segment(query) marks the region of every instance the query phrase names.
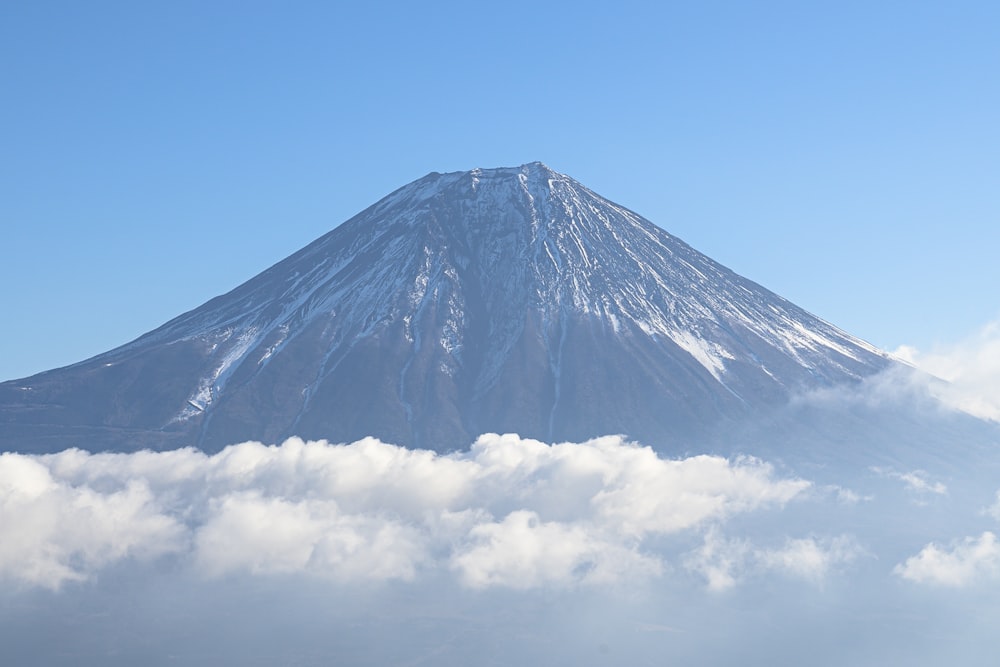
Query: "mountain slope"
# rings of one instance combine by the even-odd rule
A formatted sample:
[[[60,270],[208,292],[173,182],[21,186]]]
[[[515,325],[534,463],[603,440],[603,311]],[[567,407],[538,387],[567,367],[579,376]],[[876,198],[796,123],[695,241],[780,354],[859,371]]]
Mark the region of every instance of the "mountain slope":
[[[124,346],[75,365],[0,385],[0,447],[46,451],[73,445],[115,449],[193,444],[212,450],[246,438],[274,442],[291,435],[339,441],[373,435],[396,443],[442,450],[465,446],[482,431],[512,431],[553,442],[621,432],[669,450],[726,422],[737,422],[765,407],[782,405],[796,391],[857,381],[890,365],[886,355],[709,259],[641,217],[536,162],[522,167],[429,175],[403,187],[250,281]]]

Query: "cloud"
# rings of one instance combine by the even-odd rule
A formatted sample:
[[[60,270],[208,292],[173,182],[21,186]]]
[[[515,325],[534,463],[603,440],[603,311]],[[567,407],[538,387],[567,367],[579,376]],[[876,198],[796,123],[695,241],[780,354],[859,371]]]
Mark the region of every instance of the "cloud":
[[[1000,573],[1000,543],[994,533],[986,530],[978,538],[968,537],[945,548],[933,543],[927,545],[917,554],[894,568],[894,574],[910,581],[952,587],[966,587],[990,579],[995,579]]]
[[[902,472],[880,467],[874,466],[870,469],[881,476],[902,481],[908,491],[919,494],[925,494],[946,495],[948,491],[947,487],[942,482],[930,480],[926,472],[921,470],[916,470],[908,472]]]
[[[701,574],[705,579],[709,590],[720,591],[733,587],[739,578],[745,574],[753,549],[747,540],[730,539],[724,538],[716,528],[706,533],[703,543],[699,548],[688,555],[685,565],[689,570]]]
[[[819,538],[813,537],[788,539],[783,546],[772,549],[764,549],[757,552],[757,559],[766,569],[781,572],[789,576],[819,583],[835,568],[850,563],[865,552],[852,536],[842,535],[831,538]]]
[[[989,516],[998,521],[1000,521],[1000,491],[997,490],[994,503],[990,507],[983,508],[982,513]]]
[[[851,562],[865,552],[853,537],[844,535],[828,538],[807,537],[803,538],[787,538],[782,545],[774,547],[758,547],[746,539],[725,538],[716,526],[705,533],[702,545],[688,554],[685,563],[687,569],[703,576],[709,589],[715,591],[722,591],[733,587],[748,577],[774,573],[819,584],[835,569]]]
[[[198,565],[205,573],[216,576],[233,572],[261,574],[310,572],[345,581],[402,579],[407,580],[414,578],[416,566],[426,557],[422,537],[414,527],[388,518],[343,514],[334,502],[320,499],[289,500],[263,496],[257,492],[238,492],[214,502],[207,521],[195,531],[195,553]]]
[[[817,490],[826,492],[833,495],[839,503],[847,505],[854,505],[863,502],[868,502],[874,499],[872,496],[863,496],[851,489],[836,485],[827,485]]]
[[[451,566],[460,573],[463,582],[474,589],[498,586],[523,589],[549,585],[602,584],[659,575],[664,567],[657,557],[640,553],[612,538],[603,536],[583,525],[541,521],[535,511],[519,510],[509,514],[502,521],[478,524],[470,532],[470,545],[453,555]]]
[[[231,446],[212,456],[192,449],[128,454],[91,454],[77,449],[40,457],[4,453],[0,460],[0,577],[29,585],[56,588],[66,582],[88,578],[109,565],[126,560],[148,562],[170,555],[201,576],[310,574],[336,581],[408,581],[433,572],[453,573],[465,586],[521,588],[605,584],[657,576],[665,569],[656,539],[770,508],[780,508],[810,488],[808,481],[776,477],[770,465],[756,459],[701,456],[672,460],[616,437],[550,445],[515,435],[482,435],[468,451],[449,455],[401,448],[369,438],[343,446],[291,439],[277,447],[251,442]]]
[[[511,435],[484,435],[467,451],[446,455],[400,448],[370,438],[346,445],[291,439],[276,447],[244,442],[212,455],[191,449],[117,454],[71,450],[44,456],[0,456],[0,644],[18,665],[61,664],[68,654],[81,665],[130,665],[159,656],[184,664],[479,664],[643,664],[650,661],[720,665],[747,660],[763,663],[884,664],[888,656],[921,665],[959,655],[993,655],[992,629],[1000,618],[973,586],[1000,574],[993,534],[949,545],[931,545],[894,570],[893,565],[938,534],[975,535],[996,490],[995,476],[969,479],[950,469],[948,502],[914,511],[911,495],[931,497],[944,470],[927,461],[894,460],[877,475],[868,470],[869,461],[829,473],[823,484],[812,484],[757,459],[702,456],[672,459],[616,437],[550,445]],[[924,589],[917,599],[902,581],[940,582],[950,572],[966,572],[963,584]],[[965,629],[943,638],[936,630],[947,625]]]
[[[187,532],[176,518],[164,514],[149,487],[139,478],[124,479],[115,488],[105,491],[88,486],[76,486],[54,476],[41,459],[16,454],[0,453],[0,578],[12,578],[23,583],[56,589],[66,581],[83,579],[100,567],[129,557],[150,558],[182,550],[186,545]]]
[[[956,344],[938,346],[928,352],[921,351],[914,347],[903,345],[893,352],[896,357],[946,382],[930,384],[931,393],[948,405],[982,418],[1000,422],[1000,322],[993,322],[983,327],[972,336]]]

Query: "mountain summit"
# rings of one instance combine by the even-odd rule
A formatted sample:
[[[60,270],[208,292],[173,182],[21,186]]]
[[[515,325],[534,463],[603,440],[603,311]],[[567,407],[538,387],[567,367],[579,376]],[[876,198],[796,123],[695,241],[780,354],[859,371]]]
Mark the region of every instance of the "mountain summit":
[[[126,345],[77,364],[0,385],[0,449],[53,450],[75,445],[109,449],[163,448],[191,444],[210,450],[248,439],[276,442],[292,435],[346,442],[370,435],[399,444],[444,450],[467,446],[482,432],[513,432],[550,441],[575,440],[619,432],[668,449],[724,423],[785,402],[796,391],[856,381],[889,365],[888,356],[706,257],[647,220],[537,162],[517,167],[428,175],[396,191],[258,276]]]

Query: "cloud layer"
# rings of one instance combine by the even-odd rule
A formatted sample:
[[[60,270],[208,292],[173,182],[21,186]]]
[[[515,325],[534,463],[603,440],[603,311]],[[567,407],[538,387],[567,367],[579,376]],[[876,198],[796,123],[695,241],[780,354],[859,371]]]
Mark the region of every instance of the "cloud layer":
[[[307,573],[343,582],[411,580],[425,572],[449,572],[471,589],[606,584],[660,575],[665,567],[654,541],[743,515],[784,506],[811,487],[806,480],[777,477],[769,465],[757,460],[699,456],[678,460],[660,458],[652,450],[609,437],[578,444],[547,444],[510,435],[484,435],[467,452],[444,456],[427,451],[409,450],[369,439],[342,446],[291,439],[277,447],[245,442],[210,456],[192,449],[158,453],[92,454],[77,449],[46,456],[0,454],[0,578],[55,589],[67,582],[89,578],[104,567],[124,560],[147,561],[171,557],[205,576]]]
[[[371,439],[341,445],[292,439],[278,446],[242,442],[211,456],[193,449],[113,455],[71,450],[44,456],[0,454],[0,644],[21,665],[243,664],[358,665],[576,664],[595,665],[661,663],[727,665],[750,660],[756,664],[938,664],[960,654],[991,658],[1000,608],[987,593],[1000,581],[1000,547],[994,532],[1000,505],[995,474],[956,478],[949,468],[903,460],[881,467],[859,459],[852,468],[805,468],[828,479],[819,485],[756,458],[704,456],[671,459],[617,437],[551,445],[511,435],[484,435],[466,452],[445,455],[396,447]],[[854,452],[874,451],[883,442],[852,443]]]

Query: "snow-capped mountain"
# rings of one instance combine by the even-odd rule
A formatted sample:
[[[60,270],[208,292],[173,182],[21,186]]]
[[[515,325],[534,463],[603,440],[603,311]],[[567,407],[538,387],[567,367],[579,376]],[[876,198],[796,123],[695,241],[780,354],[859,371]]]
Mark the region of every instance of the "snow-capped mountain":
[[[517,167],[429,175],[403,187],[248,282],[124,346],[75,365],[0,385],[0,448],[38,451],[99,444],[107,449],[196,445],[210,450],[249,438],[273,443],[291,435],[345,442],[371,434],[390,442],[441,450],[467,446],[480,432],[512,432],[556,442],[620,432],[668,450],[725,422],[737,422],[767,407],[783,404],[796,391],[854,382],[892,364],[887,355],[723,267],[640,216],[537,162]]]

